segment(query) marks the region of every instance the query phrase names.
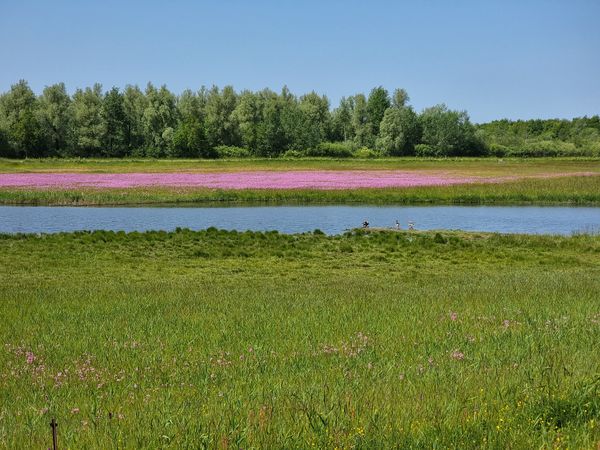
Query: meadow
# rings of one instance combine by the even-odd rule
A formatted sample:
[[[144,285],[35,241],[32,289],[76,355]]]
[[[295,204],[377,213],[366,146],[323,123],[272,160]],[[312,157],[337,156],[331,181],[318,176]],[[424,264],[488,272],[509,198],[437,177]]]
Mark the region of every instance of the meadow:
[[[474,158],[436,159],[399,158],[384,160],[337,160],[324,158],[295,160],[275,159],[229,160],[51,160],[0,160],[0,204],[74,205],[231,202],[290,203],[371,203],[408,204],[412,203],[517,204],[529,203],[600,204],[600,159],[511,159],[507,160]],[[399,174],[403,179],[390,182],[381,179],[387,174]],[[198,179],[210,180],[204,185],[194,185]],[[365,174],[371,174],[372,179],[360,180]],[[293,183],[286,182],[285,177],[294,179]],[[74,181],[86,180],[79,186]]]
[[[60,448],[596,448],[600,442],[600,236],[583,235],[568,237],[507,235],[449,232],[356,232],[330,237],[318,232],[299,235],[208,230],[122,234],[110,232],[0,236],[0,448],[49,448],[51,418],[57,418]]]

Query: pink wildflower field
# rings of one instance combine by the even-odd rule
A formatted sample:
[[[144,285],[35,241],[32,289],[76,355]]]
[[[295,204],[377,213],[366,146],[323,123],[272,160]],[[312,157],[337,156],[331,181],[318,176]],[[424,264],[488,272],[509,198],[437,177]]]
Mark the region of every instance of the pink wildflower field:
[[[440,173],[419,173],[396,170],[323,170],[319,171],[255,171],[204,173],[111,173],[18,173],[0,174],[0,188],[68,189],[89,188],[179,187],[225,189],[309,189],[330,190],[368,188],[396,188],[426,186],[441,186],[481,182],[494,183],[518,179],[520,177],[483,177],[463,176]],[[542,178],[571,175],[592,175],[592,173],[573,173],[569,174],[550,174],[534,176],[538,178]]]

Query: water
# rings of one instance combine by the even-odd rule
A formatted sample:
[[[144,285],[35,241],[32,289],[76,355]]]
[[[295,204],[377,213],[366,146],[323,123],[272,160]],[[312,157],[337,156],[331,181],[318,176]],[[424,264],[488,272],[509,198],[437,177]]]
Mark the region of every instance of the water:
[[[422,230],[438,229],[514,233],[543,234],[560,234],[567,235],[579,232],[600,232],[600,207],[480,206],[331,206],[246,206],[224,207],[42,207],[0,206],[0,233],[49,233],[82,230],[111,230],[118,231],[173,230],[177,227],[199,229],[211,227],[234,230],[277,230],[283,233],[300,233],[318,228],[328,234],[336,234],[352,228],[360,227],[364,220],[368,220],[371,227],[394,227],[397,219],[405,230],[409,221],[415,222],[415,229]]]

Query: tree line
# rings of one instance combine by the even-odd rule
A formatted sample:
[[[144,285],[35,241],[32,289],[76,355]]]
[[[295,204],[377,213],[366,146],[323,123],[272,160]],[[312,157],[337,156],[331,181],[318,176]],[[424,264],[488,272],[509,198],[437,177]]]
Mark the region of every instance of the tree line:
[[[64,82],[48,86],[37,96],[25,81],[21,80],[0,96],[0,156],[19,158],[42,157],[227,157],[328,156],[339,157],[362,156],[455,156],[512,155],[537,156],[571,154],[600,154],[600,120],[597,116],[568,120],[496,121],[479,125],[471,123],[467,112],[450,110],[444,105],[437,105],[416,113],[405,90],[397,89],[391,94],[382,87],[374,87],[367,96],[361,93],[341,99],[338,106],[332,109],[328,97],[312,92],[299,96],[294,95],[285,86],[279,93],[269,90],[236,92],[232,86],[203,88],[196,92],[187,89],[177,96],[164,86],[156,87],[149,82],[144,91],[131,85],[122,90],[115,87],[105,92],[99,83],[68,95]]]

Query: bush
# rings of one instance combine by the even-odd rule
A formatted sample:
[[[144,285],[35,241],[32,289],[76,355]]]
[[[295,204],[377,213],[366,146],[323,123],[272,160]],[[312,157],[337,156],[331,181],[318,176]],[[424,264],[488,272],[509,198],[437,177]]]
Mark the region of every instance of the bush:
[[[348,158],[353,156],[352,148],[350,144],[344,143],[339,143],[325,142],[320,144],[315,148],[306,150],[302,153],[306,156],[313,157],[321,157],[344,158]]]
[[[251,156],[251,154],[249,150],[245,148],[233,146],[226,146],[218,146],[214,149],[218,158],[247,158]]]
[[[357,158],[369,159],[374,158],[381,156],[382,155],[378,152],[374,150],[370,149],[366,147],[362,147],[354,152],[354,157]]]
[[[287,150],[282,156],[282,158],[300,158],[304,156],[303,152],[296,150]]]
[[[516,148],[511,148],[507,156],[534,157],[544,157],[567,156],[578,156],[583,152],[572,143],[568,143],[563,141],[538,141],[536,142],[527,142]]]
[[[425,144],[417,144],[415,147],[415,155],[419,157],[436,157],[445,156],[441,150],[437,147],[431,145]]]
[[[506,146],[500,144],[492,143],[488,145],[489,151],[489,155],[501,158],[506,156],[510,151],[510,149]]]

